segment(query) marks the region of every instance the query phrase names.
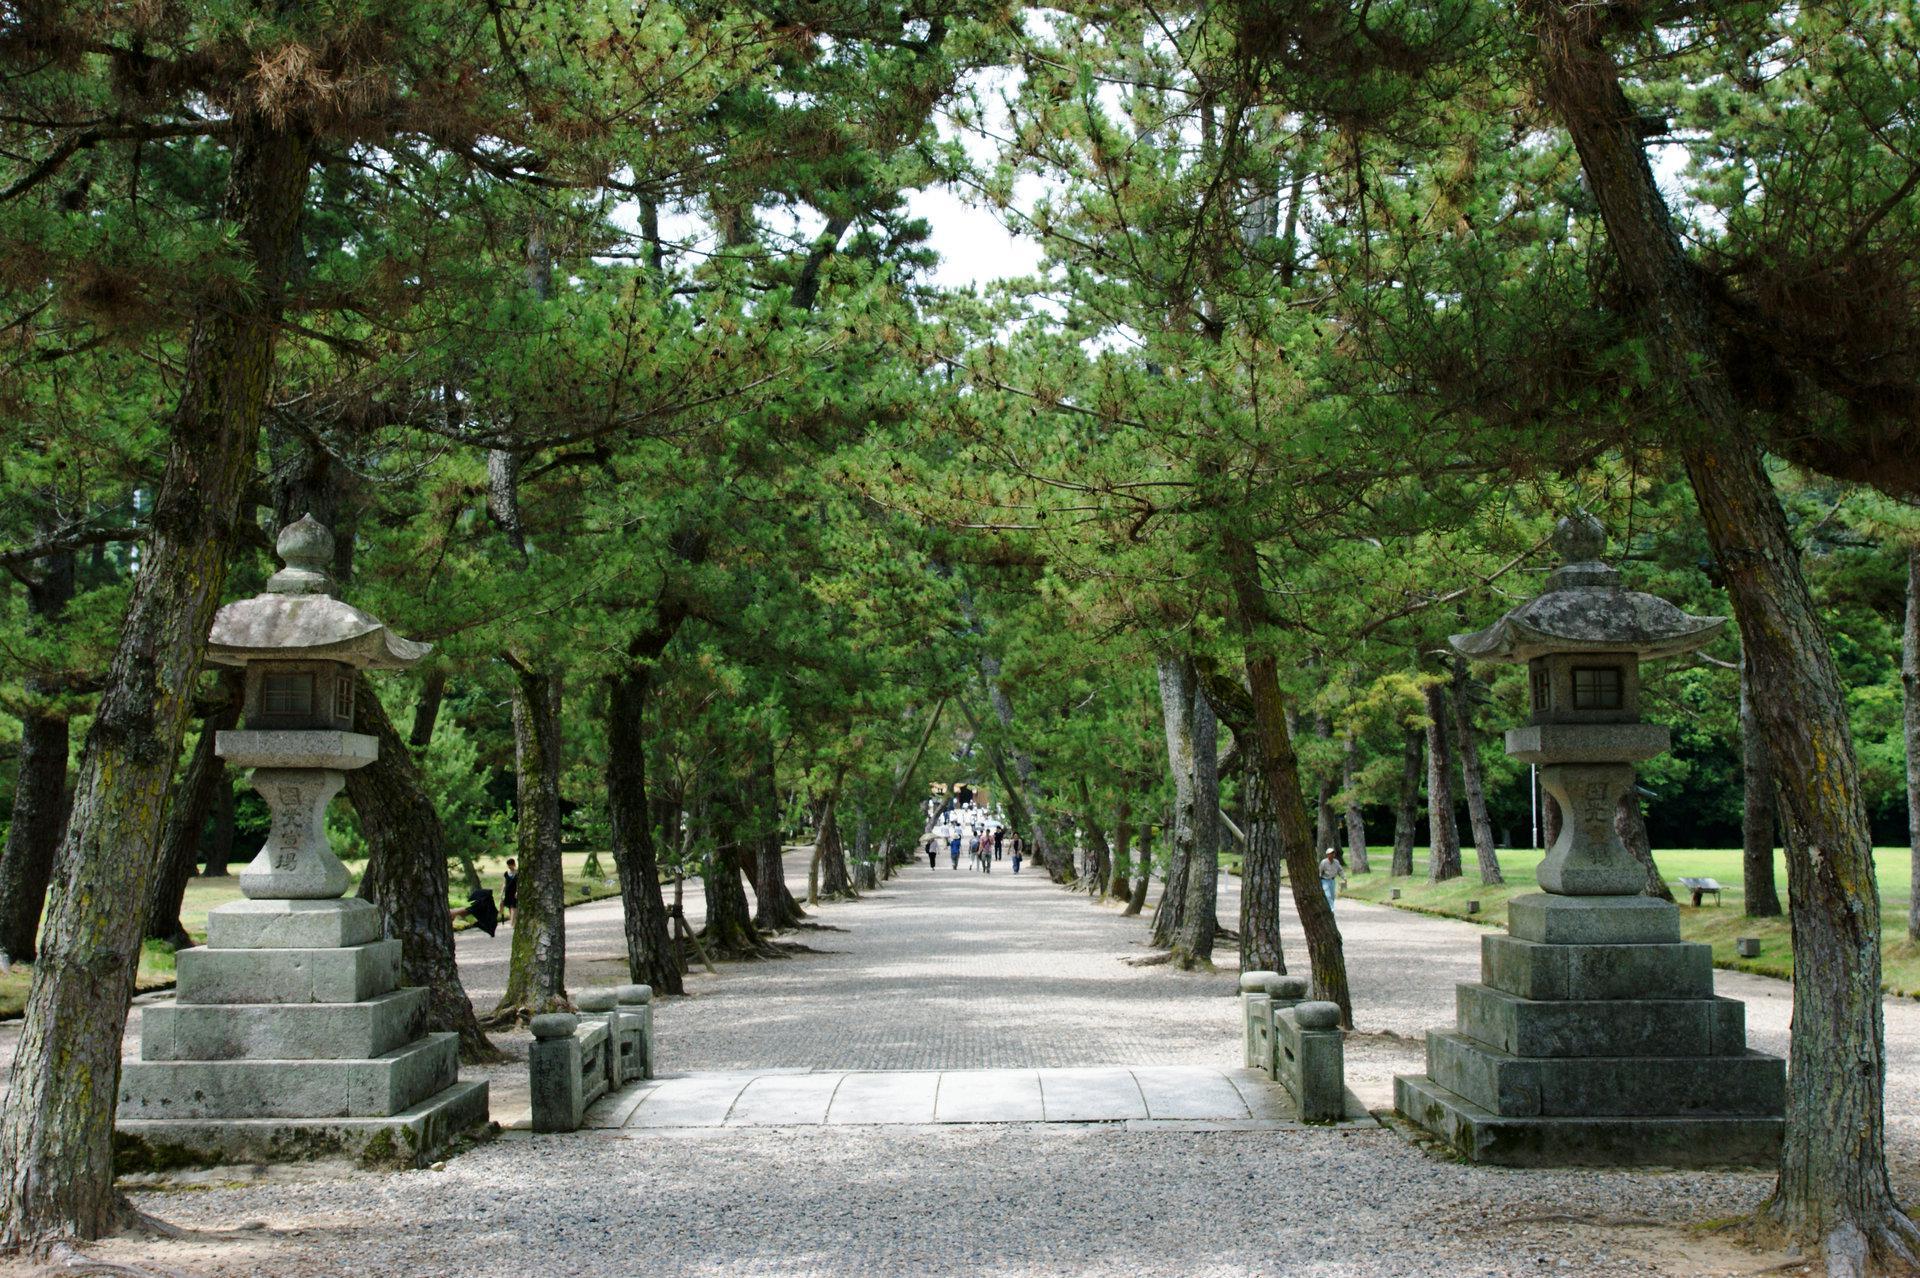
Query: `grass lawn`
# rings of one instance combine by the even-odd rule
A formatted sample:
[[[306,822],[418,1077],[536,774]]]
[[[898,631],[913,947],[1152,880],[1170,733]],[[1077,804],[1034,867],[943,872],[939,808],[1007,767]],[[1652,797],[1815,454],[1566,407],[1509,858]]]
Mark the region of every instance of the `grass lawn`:
[[[1715,966],[1790,979],[1793,963],[1787,918],[1751,919],[1743,915],[1742,854],[1738,849],[1656,849],[1655,858],[1679,903],[1683,938],[1713,945]],[[1499,858],[1506,884],[1492,887],[1480,884],[1477,857],[1471,847],[1463,849],[1464,877],[1439,884],[1426,883],[1426,848],[1416,848],[1412,877],[1390,878],[1386,874],[1391,848],[1370,848],[1373,874],[1352,876],[1346,896],[1498,927],[1506,926],[1508,899],[1538,890],[1534,875],[1542,853],[1528,850],[1502,850]],[[1883,989],[1898,996],[1920,998],[1920,949],[1906,938],[1906,913],[1911,893],[1910,856],[1906,848],[1886,848],[1875,851],[1883,918]],[[1724,887],[1720,903],[1694,908],[1678,881],[1682,877],[1712,877]],[[1736,937],[1755,936],[1762,942],[1759,957],[1740,959],[1734,949]],[[1787,879],[1784,858],[1776,852],[1776,880],[1784,904]],[[1468,916],[1467,901],[1480,901],[1480,913]],[[1388,900],[1393,887],[1402,892],[1399,901]]]
[[[207,913],[214,907],[241,897],[237,876],[210,879],[197,877],[189,881],[182,908],[182,922],[195,940],[205,940]],[[563,853],[566,882],[566,899],[570,905],[617,895],[619,886],[613,875],[611,853],[600,853],[602,875],[589,880],[584,871],[589,852]],[[137,980],[141,990],[171,987],[174,979],[173,951],[163,944],[149,941],[143,949]],[[8,972],[0,974],[0,1020],[19,1016],[24,1008],[31,976],[29,965],[17,964]],[[499,901],[505,856],[482,858],[477,867]],[[450,905],[466,905],[466,891],[455,866]],[[470,919],[455,920],[456,930],[472,926]],[[358,874],[360,866],[350,863],[348,868]]]

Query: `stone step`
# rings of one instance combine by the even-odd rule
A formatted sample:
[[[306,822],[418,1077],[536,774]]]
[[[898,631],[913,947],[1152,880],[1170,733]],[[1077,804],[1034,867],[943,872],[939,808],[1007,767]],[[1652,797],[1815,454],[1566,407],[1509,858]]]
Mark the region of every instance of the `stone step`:
[[[176,1001],[183,1004],[358,1003],[387,994],[397,987],[402,944],[395,938],[347,948],[216,949],[199,946],[176,954]]]
[[[1508,1117],[1495,1114],[1425,1077],[1403,1075],[1395,1078],[1396,1111],[1470,1162],[1519,1167],[1614,1166],[1718,1167],[1771,1167],[1777,1164],[1785,1122],[1779,1117],[1723,1116]]]
[[[1482,982],[1488,986],[1521,998],[1536,1000],[1701,999],[1713,996],[1712,951],[1710,945],[1691,943],[1651,944],[1543,944],[1505,935],[1482,936]]]
[[[208,948],[216,949],[327,949],[359,946],[381,939],[382,926],[378,912],[370,902],[353,897],[327,900],[243,899],[216,907],[207,914]]]
[[[480,1080],[462,1080],[393,1115],[377,1117],[197,1119],[193,1118],[139,1119],[122,1116],[116,1126],[115,1167],[120,1172],[167,1169],[180,1166],[283,1162],[324,1157],[347,1157],[374,1167],[423,1167],[438,1158],[459,1138],[485,1127],[489,1119],[489,1084]]]
[[[136,1061],[123,1065],[118,1112],[125,1119],[188,1119],[388,1117],[400,1112],[457,1082],[457,1034],[435,1033],[372,1060]]]
[[[423,987],[407,987],[358,1003],[157,1004],[147,1008],[142,1020],[141,1058],[148,1061],[295,1060],[363,1060],[379,1057],[417,1039],[424,1033],[428,991]]]
[[[1678,1000],[1528,1000],[1478,983],[1457,986],[1458,1031],[1485,1045],[1518,1057],[1581,1057],[1727,1056],[1745,1054],[1744,1005],[1736,1000],[1713,998]]]
[[[1490,1112],[1505,1117],[1603,1117],[1780,1116],[1785,1102],[1785,1061],[1756,1051],[1734,1056],[1525,1058],[1499,1052],[1455,1032],[1433,1031],[1427,1039],[1428,1077],[1436,1084]]]

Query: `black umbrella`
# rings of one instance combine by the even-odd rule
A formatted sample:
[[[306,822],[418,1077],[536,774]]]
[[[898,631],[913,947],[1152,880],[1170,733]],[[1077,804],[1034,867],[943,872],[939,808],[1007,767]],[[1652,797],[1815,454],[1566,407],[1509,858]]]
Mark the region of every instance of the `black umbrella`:
[[[475,890],[470,897],[469,910],[476,926],[490,936],[495,936],[499,921],[499,914],[492,891],[484,886]]]

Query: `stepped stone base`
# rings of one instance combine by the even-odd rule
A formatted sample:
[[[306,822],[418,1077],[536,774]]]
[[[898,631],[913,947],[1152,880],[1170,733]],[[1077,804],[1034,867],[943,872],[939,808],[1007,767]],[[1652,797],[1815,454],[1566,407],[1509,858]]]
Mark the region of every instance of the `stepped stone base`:
[[[147,1061],[296,1060],[362,1060],[382,1056],[423,1036],[428,998],[426,987],[405,987],[359,1003],[161,1004],[147,1009],[142,1022],[142,1059]]]
[[[123,1065],[118,1112],[126,1119],[251,1117],[255,1118],[294,1118],[379,1117],[394,1114],[448,1088],[457,1080],[458,1035],[434,1033],[374,1059],[290,1060],[254,1059],[137,1061]]]
[[[1710,947],[1679,942],[1677,907],[1644,897],[1564,897],[1543,895],[1516,898],[1510,905],[1510,935],[1482,938],[1482,983],[1458,986],[1456,1028],[1428,1033],[1426,1076],[1396,1078],[1396,1109],[1468,1160],[1512,1166],[1761,1166],[1777,1160],[1784,1125],[1785,1061],[1746,1048],[1743,1003],[1713,995]]]
[[[460,1138],[485,1130],[489,1119],[487,1083],[480,1080],[462,1080],[398,1113],[382,1117],[166,1119],[121,1119],[117,1125],[115,1164],[119,1171],[160,1170],[175,1166],[283,1162],[329,1157],[351,1158],[373,1167],[422,1167],[435,1160]]]
[[[1777,1163],[1785,1123],[1780,1116],[1705,1116],[1513,1117],[1494,1113],[1423,1077],[1402,1075],[1395,1078],[1395,1106],[1398,1111],[1472,1162],[1518,1167],[1609,1166],[1724,1167],[1766,1166]]]

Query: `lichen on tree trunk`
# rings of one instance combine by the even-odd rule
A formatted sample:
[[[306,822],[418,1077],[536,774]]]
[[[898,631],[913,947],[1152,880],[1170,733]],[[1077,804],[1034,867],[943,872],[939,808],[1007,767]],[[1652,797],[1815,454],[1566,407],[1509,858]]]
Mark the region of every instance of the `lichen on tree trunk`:
[[[177,950],[194,944],[180,918],[184,894],[197,862],[200,838],[213,805],[217,789],[231,785],[224,762],[215,753],[217,734],[238,724],[243,686],[239,671],[227,670],[220,682],[221,701],[207,710],[198,740],[177,788],[162,840],[161,865],[146,912],[145,936],[171,943]]]
[[[1371,874],[1371,869],[1363,817],[1356,786],[1357,758],[1357,740],[1350,735],[1346,738],[1343,765],[1342,786],[1346,796],[1345,823],[1348,848],[1348,868],[1352,874]]]
[[[1185,886],[1185,898],[1172,943],[1173,961],[1182,968],[1211,968],[1216,928],[1220,832],[1218,762],[1218,725],[1216,715],[1205,693],[1195,685],[1190,701],[1193,772],[1194,833]]]
[[[623,915],[622,922],[630,981],[651,985],[658,994],[683,994],[683,979],[670,934],[668,911],[661,891],[659,866],[654,837],[654,810],[649,798],[646,776],[645,706],[650,679],[648,668],[636,665],[607,678],[607,761],[605,770],[611,849],[619,881]]]
[[[568,1007],[565,984],[565,884],[561,850],[559,777],[562,764],[561,725],[561,683],[559,675],[533,666],[516,656],[508,659],[514,675],[512,710],[516,771],[516,850],[519,860],[518,908],[513,930],[506,990],[489,1021],[510,1021]]]
[[[427,1029],[458,1033],[462,1059],[473,1064],[503,1059],[484,1034],[458,971],[454,933],[448,912],[449,878],[447,839],[441,817],[418,766],[365,675],[360,677],[355,688],[354,729],[377,739],[379,755],[373,763],[346,773],[345,794],[354,807],[370,851],[358,894],[373,903],[382,918],[384,936],[402,941],[402,981],[428,990]]]
[[[1478,746],[1479,734],[1473,718],[1472,683],[1466,659],[1456,654],[1452,662],[1454,724],[1463,782],[1482,885],[1504,884],[1485,794],[1484,772]]]
[[[1257,761],[1251,761],[1245,775],[1246,841],[1241,875],[1240,960],[1242,971],[1268,970],[1282,973],[1286,971],[1279,924],[1283,859],[1280,841],[1280,821]]]
[[[246,285],[218,272],[208,277],[186,346],[179,401],[169,426],[168,455],[141,570],[136,578],[77,778],[72,811],[59,851],[0,1134],[0,1250],[70,1238],[100,1238],[127,1218],[112,1185],[111,1150],[121,1044],[140,948],[144,903],[151,889],[171,781],[207,636],[238,538],[239,506],[253,475],[261,419],[273,377],[273,353],[287,274],[295,260],[312,144],[298,121],[270,122],[248,109],[236,108],[226,212],[246,264]]]
[[[1609,8],[1556,0],[1526,0],[1540,63],[1542,97],[1572,136],[1643,334],[1695,424],[1679,442],[1682,460],[1736,617],[1751,678],[1754,714],[1768,743],[1787,855],[1795,975],[1785,1139],[1776,1191],[1761,1214],[1795,1241],[1824,1250],[1830,1274],[1864,1273],[1871,1256],[1887,1266],[1920,1267],[1920,1231],[1902,1211],[1887,1176],[1884,1136],[1884,1057],[1879,896],[1845,693],[1787,523],[1733,387],[1723,341],[1700,275],[1689,261],[1645,153],[1638,112],[1623,91],[1609,41],[1616,15]]]
[[[1156,660],[1169,772],[1175,785],[1174,809],[1169,827],[1168,867],[1163,877],[1163,889],[1152,920],[1151,937],[1154,946],[1172,947],[1186,904],[1186,882],[1194,850],[1195,822],[1193,702],[1196,690],[1192,664],[1181,656],[1163,654]]]

